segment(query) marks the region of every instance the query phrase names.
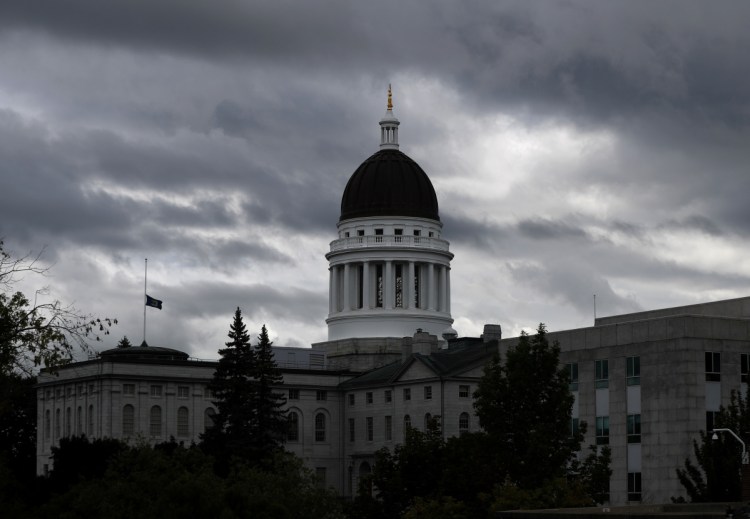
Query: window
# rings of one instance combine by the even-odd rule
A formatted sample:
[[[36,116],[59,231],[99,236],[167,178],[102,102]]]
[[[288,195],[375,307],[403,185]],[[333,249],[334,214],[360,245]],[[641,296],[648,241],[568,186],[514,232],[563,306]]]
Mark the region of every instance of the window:
[[[470,395],[470,386],[468,385],[459,385],[459,398],[468,398]]]
[[[215,397],[215,393],[213,389],[209,386],[206,386],[204,393],[204,398],[208,400],[214,399]]]
[[[395,302],[394,304],[396,308],[404,308],[403,287],[403,266],[400,264],[395,264],[394,267],[395,274],[394,277],[394,292]]]
[[[367,441],[373,441],[374,433],[374,428],[373,417],[367,417],[366,420],[366,437]]]
[[[66,410],[65,423],[65,433],[66,437],[67,437],[71,436],[72,414],[71,408],[69,406]]]
[[[354,442],[356,438],[355,431],[355,421],[352,417],[348,419],[349,431],[349,440],[350,442]]]
[[[398,228],[394,230],[395,237],[394,240],[397,244],[398,243],[402,242],[403,230],[404,229],[398,229]]]
[[[299,416],[297,412],[291,411],[289,414],[288,424],[287,441],[292,442],[299,442]]]
[[[711,431],[715,428],[716,424],[716,419],[720,413],[717,411],[706,411],[706,430]]]
[[[354,406],[355,404],[355,394],[352,393],[348,395],[349,406]]]
[[[123,407],[122,414],[122,433],[123,437],[129,437],[135,435],[135,417],[134,406],[128,404]]]
[[[418,237],[419,236],[421,235],[421,231],[419,230],[414,230],[413,233],[413,235]]]
[[[383,241],[383,229],[381,228],[379,229],[375,229],[375,242],[379,243]]]
[[[349,238],[350,236],[350,231],[349,233],[348,231],[344,233],[345,238]]]
[[[291,400],[299,400],[300,398],[300,393],[299,389],[289,389],[288,392],[288,399]]]
[[[317,390],[316,393],[316,400],[319,401],[326,401],[327,399],[327,391],[325,390]]]
[[[326,442],[326,416],[322,413],[318,413],[315,418],[315,442]]]
[[[626,362],[627,364],[627,386],[636,385],[640,385],[640,357],[635,356],[633,357],[628,357]]]
[[[579,418],[571,418],[571,422],[570,420],[571,425],[570,430],[571,428],[571,436],[576,436],[579,432],[580,431],[579,424]]]
[[[189,411],[187,407],[182,406],[178,408],[177,413],[177,437],[189,437]]]
[[[366,395],[366,404],[373,404],[373,393],[371,392],[367,392]]]
[[[375,307],[382,308],[384,303],[383,266],[382,264],[376,264],[375,268],[376,272],[376,298]],[[378,239],[376,236],[376,240]]]
[[[403,391],[403,397],[404,401],[408,401],[411,399],[411,395],[410,388],[404,388]]]
[[[641,443],[641,415],[639,414],[627,415],[627,443]]]
[[[61,411],[60,409],[56,409],[55,416],[55,437],[57,440],[60,436],[61,432]]]
[[[207,430],[211,428],[215,425],[215,417],[216,413],[214,409],[210,407],[204,411],[204,430]]]
[[[67,387],[66,390],[66,397],[69,398],[72,396],[72,387]]]
[[[135,384],[123,384],[122,389],[123,387],[123,394],[129,396],[133,396],[135,393]]]
[[[361,229],[359,230],[357,230],[357,236],[363,236],[365,235],[365,231]]]
[[[596,417],[596,445],[605,445],[609,444],[609,416],[604,416],[602,417]]]
[[[62,394],[62,389],[58,388],[55,390],[55,394],[56,398],[61,398]]]
[[[46,410],[45,413],[45,439],[49,439],[49,438],[51,434],[51,414],[50,410]]]
[[[404,436],[406,439],[406,435],[408,431],[411,427],[411,421],[410,414],[409,416],[408,414],[404,416]]]
[[[326,467],[316,467],[315,470],[316,478],[318,482],[318,484],[321,488],[325,488],[326,486],[326,480],[327,472]]]
[[[570,391],[577,391],[579,384],[578,363],[570,363],[568,365],[569,379],[570,377],[569,388]]]
[[[178,390],[177,394],[178,398],[188,398],[189,396],[189,386],[178,386]]]
[[[161,397],[162,395],[162,386],[160,385],[151,385],[150,388],[150,393],[152,397]]]
[[[392,439],[392,417],[390,416],[385,416],[384,419],[384,435],[385,441],[391,441]]]
[[[608,388],[608,380],[609,376],[608,371],[608,362],[607,358],[602,360],[595,360],[595,386],[597,389],[602,388]]]
[[[749,376],[750,370],[750,354],[741,354],[740,361],[741,359],[741,383],[748,383]]]
[[[464,434],[469,432],[469,413],[464,412],[459,415],[459,435]]]
[[[83,428],[83,411],[81,406],[78,406],[76,413],[76,433],[77,435],[81,435],[84,433]]]
[[[88,394],[90,395],[94,393],[95,391],[95,385],[93,384],[89,384],[88,387]]]
[[[720,381],[720,365],[721,365],[719,352],[705,352],[705,381]]]
[[[161,407],[156,405],[151,407],[150,412],[150,421],[149,430],[150,436],[155,437],[160,437],[162,429],[162,412]]]
[[[632,473],[628,473],[628,501],[641,501],[642,492],[641,481],[641,472],[634,472]]]
[[[89,405],[88,410],[88,428],[87,433],[89,437],[93,436],[94,432],[94,407],[93,405]],[[91,391],[92,386],[89,386],[89,387]]]
[[[430,424],[432,420],[432,416],[430,413],[426,413],[424,417],[424,423],[423,425],[425,433],[429,428]]]
[[[430,386],[424,386],[424,398],[425,400],[429,400],[432,399],[432,387]]]
[[[390,390],[385,390],[384,395],[384,402],[387,403],[391,403],[392,401],[392,391]]]

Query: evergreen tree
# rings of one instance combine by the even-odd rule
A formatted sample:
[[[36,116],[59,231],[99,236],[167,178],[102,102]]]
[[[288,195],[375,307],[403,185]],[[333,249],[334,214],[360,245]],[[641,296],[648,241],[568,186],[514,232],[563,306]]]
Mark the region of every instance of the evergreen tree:
[[[255,363],[256,391],[254,395],[257,421],[254,433],[255,441],[255,447],[260,455],[271,449],[278,448],[285,442],[288,429],[288,422],[286,412],[283,407],[287,400],[282,393],[274,391],[274,387],[283,384],[283,377],[275,361],[271,343],[265,325],[263,325],[255,349]]]
[[[251,458],[251,437],[256,428],[257,416],[256,354],[251,344],[242,315],[238,306],[228,334],[229,341],[225,343],[226,347],[219,350],[220,359],[209,389],[213,392],[214,402],[218,410],[214,418],[214,426],[206,430],[202,437],[204,448],[217,457],[218,471],[225,472],[228,468],[228,461],[232,455],[246,460]]]
[[[123,336],[123,338],[118,342],[117,347],[118,348],[128,348],[133,346],[127,337],[128,336]]]
[[[509,482],[523,488],[539,488],[547,479],[565,476],[567,468],[583,438],[581,432],[572,436],[570,421],[574,398],[569,389],[568,371],[559,365],[559,346],[557,342],[549,343],[544,325],[540,324],[534,337],[522,333],[517,344],[508,349],[504,364],[497,355],[486,367],[475,394],[474,406],[481,425],[490,437],[498,452],[495,459],[504,460],[502,469]]]

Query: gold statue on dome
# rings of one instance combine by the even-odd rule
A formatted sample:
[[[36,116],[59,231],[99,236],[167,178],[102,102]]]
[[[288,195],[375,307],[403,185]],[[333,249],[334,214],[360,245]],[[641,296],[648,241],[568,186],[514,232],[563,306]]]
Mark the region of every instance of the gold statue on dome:
[[[387,110],[391,111],[393,107],[392,100],[392,92],[391,85],[389,82],[388,95]]]

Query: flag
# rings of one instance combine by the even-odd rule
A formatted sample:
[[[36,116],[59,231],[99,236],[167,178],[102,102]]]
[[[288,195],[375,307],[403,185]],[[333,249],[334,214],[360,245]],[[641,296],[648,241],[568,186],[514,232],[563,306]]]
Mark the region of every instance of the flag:
[[[156,308],[160,310],[162,309],[162,301],[151,297],[147,295],[146,296],[146,301],[145,305],[148,306]]]

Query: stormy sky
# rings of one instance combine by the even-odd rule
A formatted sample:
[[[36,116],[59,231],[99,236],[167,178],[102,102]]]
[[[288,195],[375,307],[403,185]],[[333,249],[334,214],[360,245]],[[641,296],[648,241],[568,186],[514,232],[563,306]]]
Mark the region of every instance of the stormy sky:
[[[99,348],[112,347],[125,334],[136,344],[142,340],[144,257],[149,259],[149,294],[164,301],[163,311],[148,309],[148,343],[182,349],[199,358],[215,358],[226,337],[233,310],[240,305],[253,336],[264,322],[277,345],[304,346],[326,339],[328,272],[324,256],[336,234],[341,194],[351,173],[377,149],[388,84],[392,82],[402,150],[424,167],[437,191],[445,234],[455,255],[452,267],[453,316],[459,335],[479,335],[484,323],[499,323],[508,337],[544,321],[554,331],[593,323],[593,293],[598,316],[750,295],[750,39],[750,4],[743,1],[498,1],[264,2],[248,0],[72,0],[64,2],[5,0],[0,5],[0,236],[16,255],[41,251],[51,270],[46,278],[25,277],[18,286],[43,302],[57,298],[95,315],[117,317],[120,323]]]

